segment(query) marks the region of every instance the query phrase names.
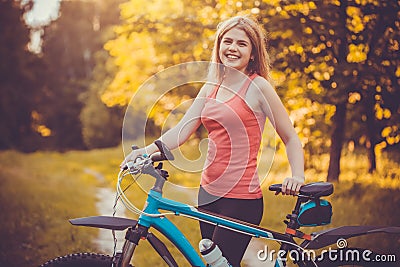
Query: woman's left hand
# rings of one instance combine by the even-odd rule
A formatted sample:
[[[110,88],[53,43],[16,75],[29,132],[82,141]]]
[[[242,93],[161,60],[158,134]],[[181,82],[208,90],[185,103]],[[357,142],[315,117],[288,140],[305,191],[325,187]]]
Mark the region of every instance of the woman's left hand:
[[[301,176],[292,176],[294,177],[289,177],[285,178],[282,184],[282,194],[285,195],[293,195],[293,196],[299,193],[300,188],[305,184],[305,178]]]

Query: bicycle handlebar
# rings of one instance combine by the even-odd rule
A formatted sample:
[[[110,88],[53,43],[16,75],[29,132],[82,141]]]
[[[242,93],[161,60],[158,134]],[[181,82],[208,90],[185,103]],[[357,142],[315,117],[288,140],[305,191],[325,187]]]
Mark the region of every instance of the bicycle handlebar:
[[[153,160],[156,161],[168,160],[170,161],[174,160],[174,156],[173,155],[169,149],[162,141],[158,140],[157,140],[154,142],[158,148],[160,152],[160,158],[156,158],[159,160]]]
[[[175,160],[173,155],[166,145],[159,140],[154,141],[159,150],[159,152],[156,152],[150,155],[145,154],[137,156],[133,161],[128,161],[122,170],[129,170],[129,172],[133,174],[137,174],[144,171],[144,173],[151,174],[149,175],[154,176],[158,173],[155,170],[150,172],[149,168],[150,166],[154,169],[152,165],[155,161],[156,162],[167,160]],[[132,150],[138,149],[140,147],[133,145]]]
[[[282,193],[282,184],[273,184],[269,186],[269,190],[272,191],[276,192],[275,193],[275,195],[280,195],[278,194]],[[299,196],[299,194],[295,194],[294,196]]]
[[[269,190],[272,191],[279,193],[283,192],[282,191],[282,184],[274,184],[269,186]]]

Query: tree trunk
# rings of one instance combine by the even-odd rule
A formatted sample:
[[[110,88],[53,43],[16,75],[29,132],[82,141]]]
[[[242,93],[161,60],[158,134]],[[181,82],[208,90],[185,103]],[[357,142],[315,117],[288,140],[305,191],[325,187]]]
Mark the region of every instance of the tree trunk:
[[[373,173],[376,169],[376,161],[375,148],[375,144],[371,143],[371,145],[368,149],[368,157],[369,167],[368,171],[369,173]]]
[[[377,127],[375,118],[374,103],[374,95],[367,95],[366,99],[367,107],[366,115],[367,115],[366,123],[367,131],[367,141],[366,145],[368,158],[369,167],[367,172],[372,173],[376,170],[376,162],[375,147],[377,142],[376,139],[376,134],[377,136],[376,129]],[[374,88],[370,88],[371,91],[374,92]]]
[[[334,129],[331,137],[330,158],[327,179],[327,181],[332,182],[339,181],[340,167],[341,150],[343,145],[345,129],[346,103],[340,103],[336,105],[336,111],[333,117],[333,125]]]

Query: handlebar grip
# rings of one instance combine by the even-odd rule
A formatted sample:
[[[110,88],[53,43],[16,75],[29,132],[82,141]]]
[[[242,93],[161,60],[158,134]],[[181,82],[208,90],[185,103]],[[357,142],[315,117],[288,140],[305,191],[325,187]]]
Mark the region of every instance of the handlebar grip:
[[[156,153],[152,155],[151,154],[151,159],[153,162],[162,161],[166,160],[167,158],[161,153]]]
[[[161,155],[165,158],[161,160],[163,160],[167,159],[168,160],[174,160],[174,156],[173,155],[166,145],[159,140],[157,140],[153,143],[155,143],[161,153]]]
[[[274,185],[270,185],[269,188],[270,191],[274,191],[279,193],[282,192],[282,184],[272,184]]]

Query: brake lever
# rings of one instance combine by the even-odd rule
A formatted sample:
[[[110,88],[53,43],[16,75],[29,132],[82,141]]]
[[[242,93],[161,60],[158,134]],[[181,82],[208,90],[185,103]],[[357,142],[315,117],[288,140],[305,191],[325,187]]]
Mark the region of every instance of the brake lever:
[[[154,168],[154,166],[150,164],[150,165],[145,166],[142,170],[143,175],[144,174],[148,174],[148,175],[152,176],[157,179],[164,179],[162,175]]]
[[[152,164],[153,162],[149,156],[143,155],[144,156],[139,156],[133,161],[128,161],[126,165],[127,166],[126,169],[128,169],[130,173],[135,175],[141,172],[143,172],[143,169]]]

